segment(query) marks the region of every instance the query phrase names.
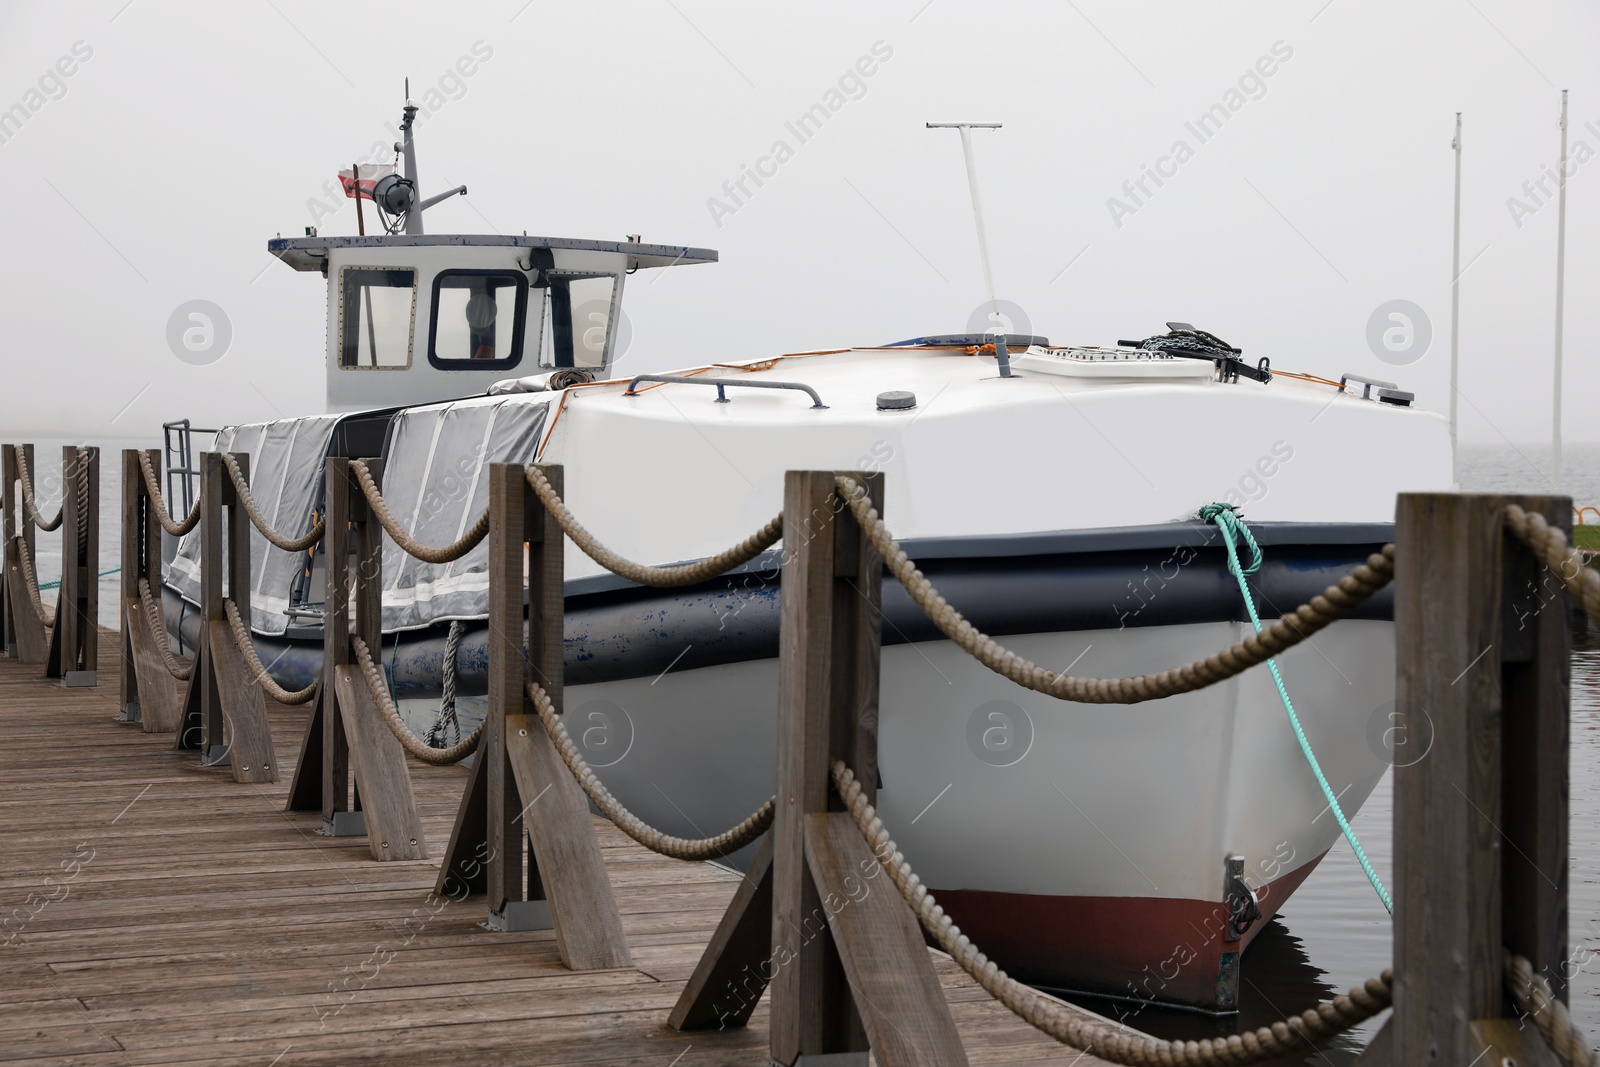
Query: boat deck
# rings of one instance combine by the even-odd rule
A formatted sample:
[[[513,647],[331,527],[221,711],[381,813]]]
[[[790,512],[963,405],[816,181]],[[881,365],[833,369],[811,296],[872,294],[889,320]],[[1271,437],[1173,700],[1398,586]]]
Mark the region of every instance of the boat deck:
[[[289,774],[276,785],[243,785],[172,750],[172,737],[117,723],[117,635],[101,632],[99,687],[67,690],[41,678],[41,670],[0,656],[0,917],[8,916],[0,949],[0,1061],[38,1065],[247,1064],[268,1067],[323,1064],[743,1064],[766,1063],[767,1011],[763,1002],[747,1029],[680,1033],[665,1026],[668,1013],[734,891],[738,876],[716,866],[670,861],[640,848],[600,820],[604,856],[637,967],[575,974],[560,964],[551,932],[493,933],[482,928],[483,897],[434,909],[430,895],[466,774],[462,768],[409,767],[433,860],[379,863],[369,858],[366,839],[318,837],[319,815],[284,813]],[[1008,1013],[938,953],[934,962],[971,1061],[977,1065],[1051,1061],[1087,1067],[1103,1062],[1057,1045]],[[295,765],[306,712],[268,703],[279,767]]]

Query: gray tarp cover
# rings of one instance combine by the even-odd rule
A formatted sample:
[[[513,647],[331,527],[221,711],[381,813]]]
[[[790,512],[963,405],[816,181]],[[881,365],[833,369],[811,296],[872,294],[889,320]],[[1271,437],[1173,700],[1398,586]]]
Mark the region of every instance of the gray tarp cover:
[[[550,401],[560,393],[537,396],[518,395],[478,398],[407,410],[395,417],[385,460],[381,492],[397,521],[417,540],[429,546],[445,546],[458,540],[482,514],[488,499],[488,464],[496,462],[530,462],[535,458]],[[434,566],[410,557],[385,534],[382,561],[384,579],[382,625],[386,632],[419,628],[447,619],[479,619],[487,616],[487,539],[458,561]]]
[[[261,512],[276,531],[295,538],[309,530],[328,444],[341,415],[323,415],[223,428],[216,437],[214,451],[246,453],[249,457],[248,471],[251,494]],[[251,629],[264,634],[283,634],[290,620],[284,613],[289,605],[292,582],[304,564],[305,554],[291,554],[273,546],[251,526]],[[187,601],[199,605],[201,595],[199,558],[201,530],[198,526],[180,541],[178,552],[168,571],[167,582]]]

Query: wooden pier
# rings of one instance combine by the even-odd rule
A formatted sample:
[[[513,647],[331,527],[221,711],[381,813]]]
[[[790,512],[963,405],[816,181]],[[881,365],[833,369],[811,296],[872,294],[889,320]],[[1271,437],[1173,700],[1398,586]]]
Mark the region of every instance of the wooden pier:
[[[810,1067],[928,1067],[1062,1059],[1083,1067],[1295,1062],[1337,1032],[1393,1009],[1359,1060],[1368,1067],[1429,1062],[1600,1064],[1567,1015],[1568,595],[1600,621],[1600,580],[1569,547],[1565,499],[1427,494],[1399,498],[1396,542],[1310,602],[1231,648],[1180,669],[1116,680],[1067,677],[1024,661],[969,626],[904,555],[881,516],[881,474],[789,471],[782,517],[715,558],[660,568],[626,561],[598,544],[565,508],[561,468],[492,463],[488,510],[451,546],[420,545],[388,512],[377,461],[330,457],[325,468],[327,519],[302,536],[266,528],[250,497],[246,456],[204,455],[201,501],[182,524],[164,513],[149,464],[124,454],[124,621],[135,640],[92,628],[95,541],[75,516],[95,514],[94,449],[74,452],[81,503],[45,520],[33,504],[25,452],[7,446],[0,465],[18,470],[31,522],[62,534],[69,572],[53,613],[41,603],[20,515],[8,494],[4,628],[31,640],[0,660],[0,989],[13,1009],[0,1020],[0,1061],[32,1064],[571,1063],[769,1063]],[[1437,739],[1426,760],[1396,766],[1396,835],[1403,893],[1395,903],[1395,970],[1273,1026],[1197,1043],[1159,1041],[1010,980],[942,912],[875,816],[881,585],[887,571],[955,644],[1002,676],[1058,699],[1130,704],[1203,688],[1255,666],[1332,624],[1387,582],[1396,581],[1397,708],[1431,719]],[[633,582],[665,588],[692,586],[753,558],[781,538],[785,548],[777,795],[732,830],[701,840],[665,836],[617,804],[574,748],[562,722],[563,537]],[[435,564],[459,559],[487,539],[491,681],[484,728],[448,751],[421,742],[401,720],[378,663],[382,528],[406,553]],[[271,683],[246,629],[249,520],[286,551],[353,535],[355,554],[328,576],[323,681],[296,694]],[[199,524],[205,628],[192,661],[171,652],[150,588],[157,528],[180,533]],[[164,697],[182,678],[174,745],[145,714],[139,695]],[[719,858],[760,840],[747,873],[692,859]]]
[[[0,942],[0,1062],[39,1065],[231,1064],[288,1067],[310,1064],[673,1064],[765,1063],[769,1014],[764,1000],[746,1027],[680,1033],[667,1026],[667,1017],[740,883],[738,875],[718,866],[666,860],[630,842],[603,820],[594,820],[635,966],[574,973],[561,964],[552,931],[509,933],[483,929],[483,897],[450,903],[432,893],[468,770],[411,765],[412,782],[433,860],[373,862],[364,838],[318,836],[321,813],[284,813],[289,782],[237,784],[225,766],[208,770],[172,748],[172,737],[119,722],[117,634],[101,632],[99,687],[71,690],[41,679],[39,668],[0,656],[0,902],[6,915],[38,908],[26,922],[13,918]],[[973,1063],[1072,1062],[1072,1053],[1010,1014],[937,953],[934,967]],[[268,706],[279,767],[294,767],[308,711]]]

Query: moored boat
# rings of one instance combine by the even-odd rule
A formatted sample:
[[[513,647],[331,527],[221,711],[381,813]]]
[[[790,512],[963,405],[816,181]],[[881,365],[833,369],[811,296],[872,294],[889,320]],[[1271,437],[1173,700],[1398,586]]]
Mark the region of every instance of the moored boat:
[[[743,537],[778,512],[787,469],[867,470],[885,475],[885,518],[917,564],[973,623],[1029,659],[1067,673],[1107,677],[1149,673],[1207,656],[1247,635],[1251,623],[1217,526],[1198,517],[1207,503],[1238,506],[1265,555],[1250,588],[1267,618],[1305,602],[1389,540],[1395,492],[1450,484],[1447,424],[1391,384],[1282,374],[1183,322],[1145,340],[1091,348],[1005,334],[928,336],[888,345],[791,354],[754,353],[664,375],[611,378],[621,298],[632,271],[715,261],[709,250],[644,243],[422,233],[420,191],[394,191],[396,179],[371,193],[397,210],[393,233],[274,239],[268,249],[292,268],[324,276],[328,297],[327,412],[224,430],[214,447],[251,454],[253,495],[279,529],[301,530],[321,508],[321,460],[328,455],[382,456],[385,500],[417,540],[453,542],[485,507],[489,462],[561,463],[569,507],[614,551],[652,564],[704,559]],[[1050,986],[1228,1010],[1236,1002],[1243,950],[1340,836],[1298,742],[1270,675],[1258,669],[1206,690],[1131,706],[1069,704],[1022,689],[961,653],[891,581],[884,589],[879,812],[921,875],[972,939],[1014,975]],[[781,548],[704,585],[664,593],[608,574],[569,542],[566,549],[568,728],[609,789],[649,823],[696,837],[728,827],[773,793]],[[1307,736],[1345,813],[1357,811],[1387,766],[1386,704],[1393,699],[1393,612],[1381,593],[1348,620],[1278,658]],[[452,687],[465,705],[484,688],[485,548],[441,566],[421,563],[384,541],[384,654],[399,692],[421,705],[441,689],[453,628]],[[321,661],[321,571],[328,554],[286,554],[253,532],[251,627],[270,667],[290,687],[309,683]],[[168,620],[180,632],[195,625],[197,543],[191,534],[170,566]]]

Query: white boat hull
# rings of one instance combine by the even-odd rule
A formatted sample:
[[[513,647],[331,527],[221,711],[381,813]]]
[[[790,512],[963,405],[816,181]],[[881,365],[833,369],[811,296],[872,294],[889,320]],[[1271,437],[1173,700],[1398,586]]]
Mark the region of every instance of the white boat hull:
[[[1300,749],[1268,672],[1260,669],[1197,693],[1131,706],[1069,704],[1026,691],[982,667],[947,641],[885,647],[882,665],[879,812],[915,869],[977,943],[1009,970],[1041,984],[1227,1008],[1237,996],[1238,956],[1260,923],[1240,940],[1226,934],[1225,858],[1243,856],[1246,879],[1269,917],[1335,841],[1340,831]],[[777,661],[758,660],[568,688],[568,725],[617,797],[653,826],[692,837],[721,832],[772,796],[776,748]],[[1359,809],[1387,766],[1383,731],[1367,729],[1393,697],[1393,626],[1383,621],[1347,621],[1282,656],[1279,664],[1313,748],[1345,809]],[[1235,642],[1245,626],[1217,623],[1009,636],[1005,645],[1035,661],[1113,677],[1188,662]]]

